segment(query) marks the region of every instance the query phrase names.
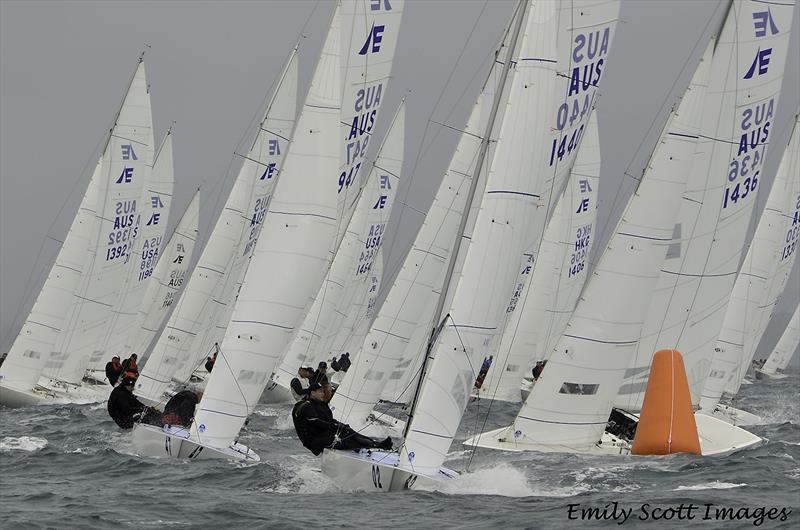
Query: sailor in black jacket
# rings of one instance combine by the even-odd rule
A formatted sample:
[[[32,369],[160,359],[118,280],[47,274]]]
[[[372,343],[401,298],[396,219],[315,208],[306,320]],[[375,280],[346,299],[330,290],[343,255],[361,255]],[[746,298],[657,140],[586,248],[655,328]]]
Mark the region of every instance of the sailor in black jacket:
[[[112,391],[108,401],[107,407],[109,414],[119,427],[126,429],[132,428],[135,421],[134,415],[143,413],[146,408],[133,394],[135,379],[126,376],[121,383]]]
[[[305,447],[309,449],[313,454],[318,455],[326,448],[356,450],[368,448],[392,449],[392,442],[390,436],[379,442],[356,432],[347,425],[339,422],[333,418],[332,412],[324,399],[325,395],[323,387],[317,383],[312,383],[308,390],[310,394],[295,405],[292,414],[293,422],[299,438]]]

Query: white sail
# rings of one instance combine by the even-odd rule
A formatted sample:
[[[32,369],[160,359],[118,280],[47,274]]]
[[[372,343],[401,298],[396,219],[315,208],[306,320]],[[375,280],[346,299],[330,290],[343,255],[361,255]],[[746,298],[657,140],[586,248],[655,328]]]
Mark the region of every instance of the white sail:
[[[173,304],[177,300],[182,287],[197,238],[199,214],[199,189],[193,197],[170,238],[164,246],[156,265],[139,311],[139,325],[131,329],[131,352],[144,352],[152,341]]]
[[[48,276],[29,314],[0,369],[0,404],[12,405],[10,392],[14,390],[25,392],[35,387],[50,353],[54,350],[58,335],[81,279],[82,272],[87,260],[87,253],[94,230],[95,212],[102,175],[102,157],[95,168],[79,207]]]
[[[133,253],[128,263],[124,283],[106,327],[105,334],[90,357],[88,370],[103,370],[111,355],[118,355],[123,359],[129,357],[132,353],[143,354],[142,350],[135,350],[130,340],[131,332],[140,329],[139,311],[146,292],[152,282],[150,279],[161,251],[171,205],[174,182],[172,143],[172,133],[168,131],[156,156],[150,177],[146,183],[144,192],[139,201],[140,212],[137,216],[137,235],[133,243]]]
[[[137,382],[136,394],[158,402],[174,378],[184,382],[204,357],[208,356],[221,335],[217,322],[229,316],[228,309],[237,293],[238,285],[261,228],[293,129],[297,87],[297,51],[293,50],[288,60],[255,138],[253,145],[246,156],[229,196],[204,249],[166,326],[158,338]]]
[[[618,404],[626,410],[640,410],[652,356],[658,349],[675,348],[683,355],[693,404],[697,405],[711,364],[711,360],[743,254],[746,233],[750,222],[778,102],[788,50],[794,2],[769,4],[750,0],[733,2],[715,50],[708,92],[704,103],[701,137],[675,230],[673,243],[665,261],[630,372],[620,392]]]
[[[672,231],[681,197],[696,148],[700,111],[710,69],[712,42],[708,47],[680,104],[667,121],[647,167],[587,285],[563,335],[558,341],[543,372],[504,438],[522,444],[565,444],[571,447],[590,446],[599,440],[604,430],[619,383],[636,345],[644,317]]]
[[[340,36],[342,99],[340,133],[344,141],[340,146],[340,165],[337,183],[337,238],[333,250],[339,248],[355,209],[367,170],[365,156],[390,77],[404,6],[404,0],[348,0],[340,3]]]
[[[588,1],[559,6],[553,3],[533,3],[522,45],[504,122],[473,234],[463,247],[466,258],[452,302],[442,316],[444,326],[432,355],[400,455],[400,466],[417,474],[437,475],[458,427],[482,360],[500,339],[507,305],[516,282],[519,256],[541,239],[548,219],[564,187],[592,110],[611,42],[620,2],[596,2]]]
[[[762,368],[763,371],[769,374],[779,373],[787,367],[800,342],[800,306],[797,306],[784,332]]]
[[[384,389],[408,374],[408,367],[419,357],[429,333],[433,315],[460,220],[466,208],[470,208],[466,231],[471,231],[478,209],[466,203],[466,195],[473,178],[478,177],[477,191],[482,193],[487,173],[476,168],[479,151],[485,135],[496,140],[500,127],[500,119],[490,124],[492,103],[497,97],[501,102],[498,106],[502,108],[508,96],[510,85],[504,81],[503,63],[496,59],[473,109],[438,191],[412,246],[358,353],[351,351],[355,356],[353,363],[337,390],[331,402],[331,408],[338,419],[355,426],[364,426]],[[495,57],[500,58],[508,56],[511,44],[509,31]],[[518,11],[512,21],[512,25],[527,15]],[[495,145],[495,141],[489,141],[490,150]],[[496,92],[504,86],[502,94]]]
[[[149,180],[154,152],[150,99],[145,73],[144,63],[140,62],[123,103],[104,153],[94,232],[90,246],[87,251],[89,257],[78,289],[52,355],[45,364],[44,375],[52,380],[79,385],[92,354],[105,334],[111,314],[124,285],[130,259],[134,259],[132,247],[137,234],[136,220],[141,210],[141,199],[145,183]]]
[[[768,197],[766,205],[731,293],[731,299],[719,337],[716,342],[711,367],[703,389],[700,404],[702,409],[713,410],[721,398],[724,391],[730,387],[731,394],[735,395],[750,365],[773,308],[784,289],[796,257],[796,244],[800,232],[800,134],[796,123]]]
[[[375,23],[366,27],[354,26],[354,31],[361,34],[356,46],[346,49],[347,57],[341,58],[340,6],[337,6],[292,143],[280,183],[276,190],[264,221],[266,237],[260,239],[254,251],[222,343],[221,350],[196,414],[192,434],[198,442],[217,447],[227,447],[234,439],[254,407],[296,329],[300,324],[320,286],[337,246],[338,233],[346,227],[339,207],[350,172],[342,178],[340,172],[342,142],[352,143],[352,139],[341,137],[342,96],[341,63],[348,64],[349,56],[363,53],[380,54],[387,60],[395,49],[381,47],[379,40],[396,41],[388,35],[399,31],[399,19],[383,19],[390,11],[400,12],[401,2],[378,3],[369,16]],[[358,135],[364,119],[359,118]],[[342,12],[351,12],[348,6]]]
[[[330,347],[349,312],[365,314],[358,310],[374,289],[372,269],[383,241],[383,237],[391,212],[402,166],[405,128],[404,102],[401,104],[379,151],[341,245],[309,311],[272,378],[275,382],[288,389],[292,378],[296,377],[299,366],[309,365],[316,367],[318,361],[328,359],[331,353]]]
[[[509,316],[498,351],[481,388],[481,395],[492,399],[515,402],[521,401],[520,382],[525,375],[529,377],[535,361],[549,356],[565,329],[586,279],[588,257],[594,237],[601,156],[597,124],[597,114],[593,111],[570,176],[570,181],[560,199],[544,234],[540,248],[531,249],[523,255],[523,265],[518,282],[506,312]]]

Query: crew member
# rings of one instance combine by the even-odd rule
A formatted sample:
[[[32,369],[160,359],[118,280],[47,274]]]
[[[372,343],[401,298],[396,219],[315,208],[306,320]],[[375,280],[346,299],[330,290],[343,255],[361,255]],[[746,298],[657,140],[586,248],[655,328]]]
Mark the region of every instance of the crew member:
[[[116,386],[110,395],[107,406],[108,413],[118,426],[124,429],[131,429],[136,420],[146,412],[150,412],[150,409],[143,404],[134,396],[133,391],[135,383],[135,379],[130,377],[124,377],[120,385]]]
[[[137,354],[133,353],[129,358],[122,362],[122,369],[123,377],[130,377],[134,379],[134,380],[138,378],[139,374],[137,362]]]
[[[196,392],[187,389],[177,393],[166,403],[161,420],[164,425],[170,425],[189,426],[194,417],[196,407],[202,397],[202,392]]]
[[[312,383],[309,387],[309,396],[298,402],[294,407],[292,414],[293,421],[297,434],[304,446],[310,450],[314,455],[320,455],[325,448],[355,450],[375,448],[390,450],[392,446],[392,439],[388,437],[380,442],[356,432],[347,425],[339,422],[333,418],[332,412],[324,399],[325,394],[322,386],[317,383]]]
[[[116,386],[122,372],[122,367],[119,356],[114,356],[111,361],[106,364],[105,369],[106,378],[112,386]]]

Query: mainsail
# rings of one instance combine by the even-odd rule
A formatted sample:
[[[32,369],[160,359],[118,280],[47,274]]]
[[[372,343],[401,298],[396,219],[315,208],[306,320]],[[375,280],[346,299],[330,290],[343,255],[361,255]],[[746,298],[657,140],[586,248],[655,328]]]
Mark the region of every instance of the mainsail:
[[[594,236],[601,159],[596,112],[592,112],[570,176],[570,181],[559,201],[542,239],[541,247],[529,249],[523,256],[519,280],[506,310],[509,316],[498,351],[481,388],[481,395],[491,399],[516,402],[521,400],[520,383],[524,375],[529,377],[535,361],[548,358],[565,329],[586,280],[588,258]]]
[[[656,350],[675,348],[683,355],[694,406],[699,403],[702,388],[709,373],[716,339],[719,334],[745,247],[744,237],[751,219],[778,102],[788,50],[794,2],[764,4],[758,0],[735,1],[729,12],[714,53],[710,81],[703,107],[703,118],[697,152],[670,246],[635,355],[617,401],[621,408],[635,411],[641,408],[651,357]]]
[[[784,289],[796,257],[796,243],[800,233],[800,140],[800,128],[795,120],[795,125],[768,197],[766,205],[733,288],[731,299],[719,337],[715,344],[714,355],[708,377],[702,391],[700,405],[702,409],[713,410],[721,398],[724,391],[730,388],[732,396],[737,393],[742,380],[749,367],[774,306]]]
[[[364,323],[367,319],[363,310],[370,295],[376,293],[380,277],[375,277],[373,269],[377,259],[381,257],[379,253],[392,209],[402,167],[405,129],[404,103],[401,103],[387,133],[361,194],[356,208],[343,240],[322,285],[311,307],[271,380],[288,389],[292,378],[296,376],[298,368],[310,364],[316,368],[316,361],[327,359],[332,352],[333,340],[350,312],[357,314]],[[363,327],[353,322],[353,328]]]
[[[142,350],[134,350],[132,344],[127,340],[131,331],[138,330],[140,324],[138,314],[148,287],[152,282],[151,277],[160,253],[168,221],[172,198],[174,182],[172,143],[172,133],[169,129],[154,160],[152,171],[139,202],[140,213],[137,214],[136,228],[137,234],[133,242],[133,251],[118,298],[107,324],[105,334],[97,344],[90,359],[87,370],[103,370],[111,355],[118,355],[123,359],[129,357],[132,353],[143,354]]]

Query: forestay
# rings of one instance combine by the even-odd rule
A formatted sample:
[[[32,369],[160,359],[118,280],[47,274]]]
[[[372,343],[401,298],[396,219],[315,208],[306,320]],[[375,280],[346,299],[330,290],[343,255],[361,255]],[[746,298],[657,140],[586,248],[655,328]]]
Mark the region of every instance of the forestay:
[[[796,121],[794,128],[769,194],[766,205],[733,288],[731,299],[719,337],[716,342],[710,371],[703,390],[700,405],[702,409],[713,410],[726,390],[735,395],[749,367],[773,309],[785,287],[795,259],[797,239],[800,235],[800,137]]]
[[[139,201],[140,213],[137,214],[136,228],[137,234],[133,242],[133,254],[128,263],[123,285],[106,328],[105,335],[93,353],[87,369],[102,371],[108,361],[108,354],[128,358],[132,353],[143,354],[142,349],[135,349],[131,341],[132,333],[138,331],[140,327],[139,312],[147,290],[153,282],[151,278],[162,247],[171,206],[174,182],[172,143],[171,130],[168,131],[156,156],[149,180],[145,184],[145,190]]]
[[[762,371],[772,374],[785,370],[800,343],[800,305],[798,305],[788,323],[787,327],[770,355],[762,368]]]
[[[547,359],[564,331],[586,280],[587,260],[594,236],[601,157],[596,114],[593,110],[570,175],[570,181],[559,200],[542,239],[541,246],[524,253],[519,278],[506,311],[507,319],[500,345],[489,372],[482,385],[482,395],[490,399],[517,402],[521,400],[520,385],[523,376],[529,377],[535,360]]]
[[[237,294],[240,279],[260,231],[263,221],[293,129],[297,87],[297,50],[293,49],[288,59],[250,150],[245,157],[230,194],[180,299],[166,326],[159,337],[137,382],[136,393],[155,401],[160,400],[173,378],[184,382],[197,366],[210,352],[221,335],[217,323]]]
[[[338,176],[343,141],[348,142],[341,134],[340,11],[337,7],[285,165],[285,174],[276,190],[264,222],[266,236],[260,240],[253,254],[222,344],[221,351],[196,415],[194,436],[202,443],[224,448],[232,441],[255,406],[270,376],[319,289],[335,249],[341,219],[338,218],[341,195]],[[382,18],[390,11],[398,12],[402,2],[374,3],[380,8],[369,13],[376,23],[367,25],[367,32],[354,41],[359,45],[347,50],[348,55],[365,53],[393,55],[394,49],[381,46],[381,41],[394,42],[397,38],[388,36],[399,31],[399,20]],[[375,36],[380,26],[380,38]],[[348,6],[343,12],[352,12]]]
[[[665,347],[677,349],[683,356],[694,406],[699,403],[702,388],[709,373],[714,344],[719,334],[742,257],[757,190],[763,178],[761,174],[777,108],[788,49],[794,2],[772,3],[751,0],[733,2],[714,53],[708,93],[704,103],[700,142],[673,236],[673,242],[667,255],[629,375],[620,391],[619,405],[630,410],[640,410],[652,354]]]
[[[519,256],[540,241],[547,222],[564,187],[588,121],[604,68],[619,8],[619,2],[586,1],[562,6],[547,2],[533,4],[524,36],[506,115],[473,234],[463,248],[466,258],[452,302],[443,317],[445,325],[438,339],[400,456],[401,466],[415,473],[430,475],[438,472],[457,429],[482,360],[500,339],[505,311],[516,282]]]
[[[405,128],[404,103],[401,103],[377,155],[372,169],[366,181],[353,216],[340,246],[309,311],[272,378],[273,381],[288,389],[292,378],[296,377],[298,368],[309,364],[316,368],[316,361],[327,359],[334,339],[349,313],[357,314],[363,320],[366,316],[362,309],[366,307],[366,300],[376,295],[380,277],[373,276],[373,266],[380,257],[379,251],[391,212],[402,166]]]
[[[140,61],[114,125],[103,155],[100,184],[94,229],[87,252],[88,257],[83,271],[79,288],[75,293],[54,351],[45,365],[44,375],[52,380],[80,385],[90,358],[105,334],[112,310],[123,288],[130,260],[134,259],[133,244],[137,234],[136,220],[141,208],[141,199],[145,184],[149,180],[153,159],[153,137],[149,90],[146,79],[144,63]]]
[[[460,220],[466,207],[466,195],[473,178],[478,178],[477,189],[480,194],[485,186],[486,172],[476,166],[479,149],[488,135],[490,153],[485,158],[490,158],[502,120],[490,121],[492,103],[497,97],[503,109],[511,85],[504,82],[505,73],[502,62],[496,59],[468,120],[438,191],[410,250],[352,364],[331,402],[331,407],[337,419],[359,427],[364,425],[385,388],[390,387],[408,373],[408,366],[420,356],[434,320],[433,314],[442,286],[447,263],[450,258]],[[509,56],[510,32],[495,55],[499,58]],[[477,208],[471,205],[466,231],[472,232]],[[512,25],[526,14],[518,11],[512,21]],[[505,86],[502,94],[496,93],[500,86]]]

